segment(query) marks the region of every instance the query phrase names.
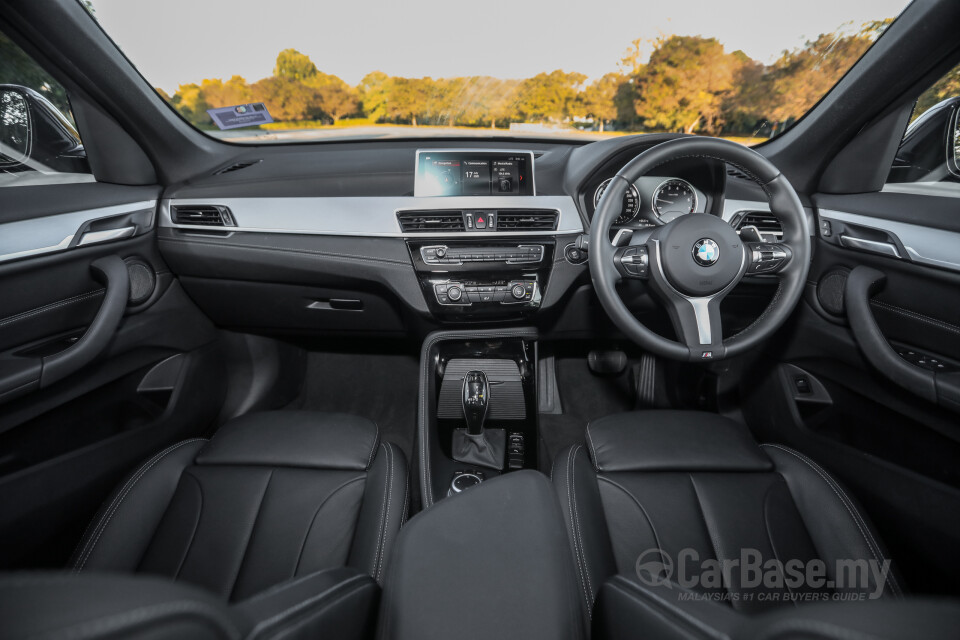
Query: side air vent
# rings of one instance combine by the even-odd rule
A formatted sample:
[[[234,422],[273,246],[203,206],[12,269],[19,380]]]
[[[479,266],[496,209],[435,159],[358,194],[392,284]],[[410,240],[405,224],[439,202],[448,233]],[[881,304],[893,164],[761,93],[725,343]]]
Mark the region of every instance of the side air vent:
[[[497,224],[497,231],[504,232],[533,231],[552,231],[556,229],[558,220],[558,212],[550,210],[499,210]]]
[[[764,242],[780,242],[783,238],[783,230],[781,224],[777,218],[770,213],[756,212],[751,212],[743,215],[736,227],[738,232],[746,228],[750,228],[754,229]]]
[[[173,222],[177,224],[215,227],[236,226],[233,216],[227,207],[218,205],[176,205],[171,207],[171,214]]]
[[[728,176],[744,180],[750,180],[749,176],[740,170],[733,167],[728,166],[727,173]]]
[[[252,166],[261,162],[261,160],[257,160],[236,162],[236,163],[227,166],[216,171],[213,175],[220,175],[240,170]]]
[[[449,232],[461,232],[465,230],[463,215],[461,211],[439,210],[426,210],[422,211],[404,211],[397,214],[398,221],[403,232],[414,233]]]

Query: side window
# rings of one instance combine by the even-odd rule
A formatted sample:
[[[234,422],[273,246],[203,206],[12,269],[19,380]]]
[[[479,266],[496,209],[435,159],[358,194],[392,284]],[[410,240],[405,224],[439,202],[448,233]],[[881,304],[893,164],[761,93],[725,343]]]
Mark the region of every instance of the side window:
[[[960,196],[960,99],[960,64],[952,69],[919,97],[888,177],[887,183],[912,183],[916,187],[928,186],[955,191]]]
[[[0,187],[94,181],[80,136],[76,127],[67,94],[64,88],[17,45],[0,32]]]

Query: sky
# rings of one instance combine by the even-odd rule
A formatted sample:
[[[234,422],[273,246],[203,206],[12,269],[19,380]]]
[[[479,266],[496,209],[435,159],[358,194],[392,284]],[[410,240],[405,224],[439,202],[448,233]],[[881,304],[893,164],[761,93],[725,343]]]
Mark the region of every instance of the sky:
[[[589,0],[575,3],[558,0],[367,0],[335,2],[308,0],[92,0],[100,24],[152,84],[172,94],[180,84],[241,74],[250,83],[271,75],[278,51],[292,47],[310,56],[321,71],[338,75],[353,86],[374,69],[403,77],[487,75],[503,78],[521,78],[556,69],[581,72],[594,79],[614,70],[633,40],[649,41],[663,34],[698,35],[718,38],[728,51],[740,49],[761,62],[770,63],[784,50],[849,23],[858,26],[867,21],[896,16],[908,2],[904,0]]]

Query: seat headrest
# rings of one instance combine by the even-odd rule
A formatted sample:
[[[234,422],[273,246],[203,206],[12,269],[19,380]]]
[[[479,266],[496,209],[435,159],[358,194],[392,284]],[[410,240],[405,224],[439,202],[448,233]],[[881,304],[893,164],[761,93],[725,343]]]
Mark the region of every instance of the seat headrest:
[[[589,424],[587,428],[587,443],[595,468],[601,472],[634,471],[770,471],[774,466],[752,438],[746,426],[716,414],[694,411],[652,410],[627,413],[604,417]]]
[[[345,414],[302,411],[273,411],[247,414],[232,420],[223,425],[198,455],[195,462],[200,465],[241,465],[294,467],[335,470],[367,470],[372,462],[379,442],[377,425],[365,418]]]

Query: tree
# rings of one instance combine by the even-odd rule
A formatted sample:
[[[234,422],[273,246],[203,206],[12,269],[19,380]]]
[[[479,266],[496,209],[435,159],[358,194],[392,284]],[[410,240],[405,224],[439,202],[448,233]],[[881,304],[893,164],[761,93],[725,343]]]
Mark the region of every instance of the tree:
[[[960,96],[960,64],[952,69],[919,97],[913,115],[914,119],[931,107],[946,99],[953,97]]]
[[[65,89],[17,45],[0,32],[0,84],[14,84],[28,87],[40,93],[45,97],[67,116],[71,117],[71,110]]]
[[[340,118],[357,112],[359,105],[356,91],[342,82],[325,84],[316,89],[319,99],[318,104],[321,110],[332,119],[334,125]]]
[[[300,120],[307,119],[320,102],[317,90],[309,87],[300,82],[288,78],[272,76],[259,81],[251,86],[254,100],[265,103],[270,114],[275,120]]]
[[[723,47],[716,39],[697,36],[671,36],[658,40],[648,62],[638,80],[636,110],[647,127],[692,133],[700,129],[711,134],[717,133],[722,123],[722,102],[733,91],[735,71],[743,64],[736,56],[725,53]]]
[[[386,117],[387,111],[389,76],[381,71],[375,71],[366,75],[358,86],[362,110],[366,116],[375,122],[379,121]]]
[[[583,107],[586,115],[591,116],[599,123],[599,131],[604,131],[604,122],[615,119],[617,115],[617,106],[615,102],[618,91],[621,85],[628,81],[625,77],[617,73],[610,73],[597,80],[585,89],[581,95]]]
[[[245,79],[235,74],[228,81],[224,82],[219,79],[204,79],[200,85],[200,90],[204,100],[212,108],[231,106],[249,103],[252,99],[253,94]]]
[[[304,81],[317,75],[318,69],[308,56],[294,49],[285,49],[279,53],[277,57],[273,75],[276,77],[300,81]]]
[[[568,73],[561,70],[556,70],[549,73],[542,73],[521,82],[517,103],[519,114],[527,120],[542,122],[550,121],[561,122],[569,118],[580,87],[586,79],[585,75],[578,73]]]

